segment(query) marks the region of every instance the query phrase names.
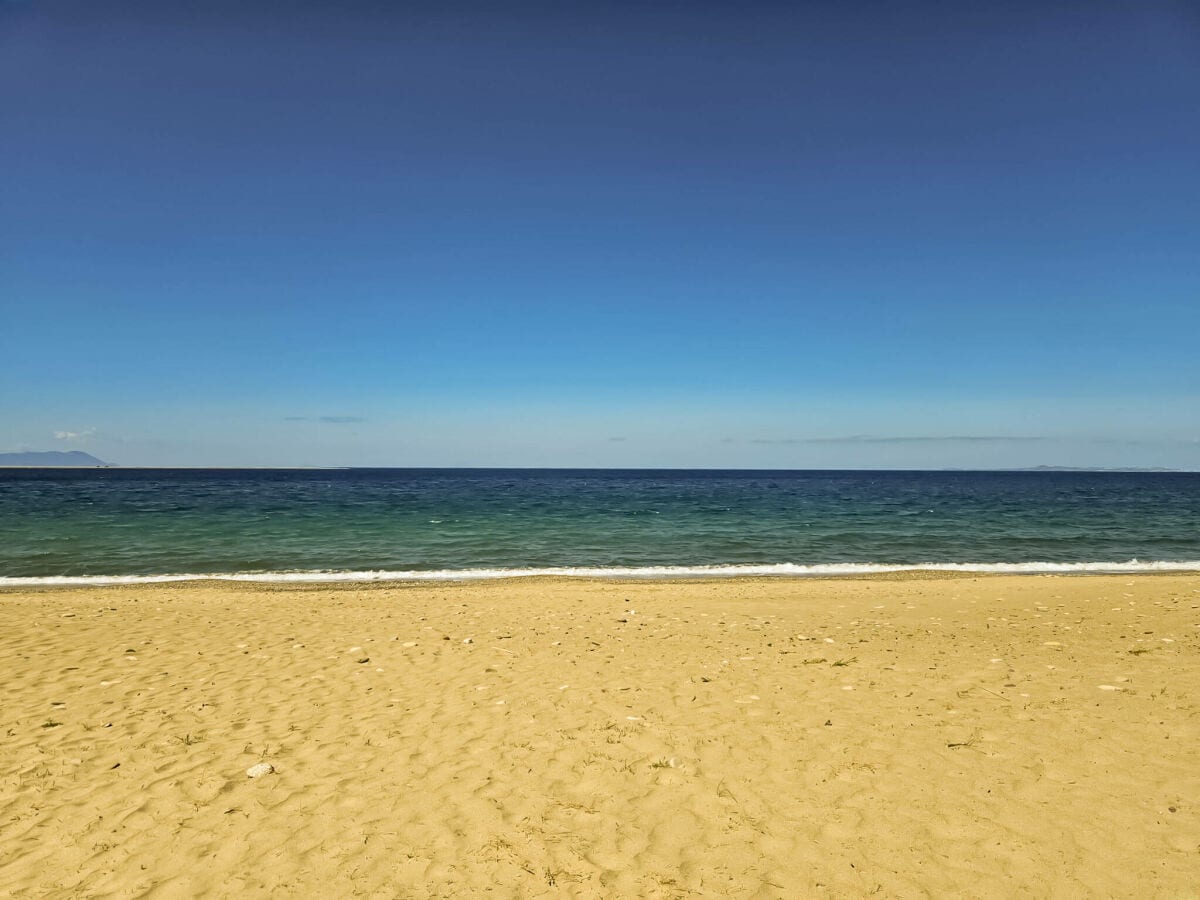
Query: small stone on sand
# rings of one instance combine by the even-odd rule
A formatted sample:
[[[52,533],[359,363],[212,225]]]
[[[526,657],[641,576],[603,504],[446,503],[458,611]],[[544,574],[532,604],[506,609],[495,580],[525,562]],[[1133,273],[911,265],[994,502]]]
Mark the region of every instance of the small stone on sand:
[[[249,778],[258,778],[265,775],[271,774],[275,772],[273,765],[265,763],[259,763],[247,769],[246,774]]]

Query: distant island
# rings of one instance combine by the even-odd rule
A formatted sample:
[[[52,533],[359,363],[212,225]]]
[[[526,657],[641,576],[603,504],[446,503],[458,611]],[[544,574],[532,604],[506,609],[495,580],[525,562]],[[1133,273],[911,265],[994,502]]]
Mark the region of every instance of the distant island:
[[[87,453],[75,450],[76,451],[34,451],[7,453],[0,453],[0,467],[105,467],[109,464]]]
[[[1081,467],[1046,465],[1041,465],[1022,470],[1025,471],[1081,472],[1153,473],[1160,472],[1176,472],[1184,470],[1161,467]]]

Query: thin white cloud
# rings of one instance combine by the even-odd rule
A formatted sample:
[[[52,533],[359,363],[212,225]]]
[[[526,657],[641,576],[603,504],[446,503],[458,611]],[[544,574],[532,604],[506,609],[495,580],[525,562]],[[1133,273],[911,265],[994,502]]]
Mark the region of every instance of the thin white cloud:
[[[93,427],[88,427],[79,431],[61,430],[57,430],[53,432],[56,439],[64,441],[83,441],[95,435],[97,430]]]
[[[761,444],[887,444],[910,443],[977,443],[1000,442],[1029,442],[1048,441],[1049,437],[1020,435],[1014,436],[990,435],[952,435],[946,436],[930,435],[892,436],[860,435],[851,435],[842,437],[812,437],[808,438],[752,439],[750,443]]]
[[[340,415],[323,415],[314,417],[310,416],[290,416],[284,417],[284,421],[299,422],[318,422],[328,424],[350,424],[367,422],[366,418],[358,416]]]

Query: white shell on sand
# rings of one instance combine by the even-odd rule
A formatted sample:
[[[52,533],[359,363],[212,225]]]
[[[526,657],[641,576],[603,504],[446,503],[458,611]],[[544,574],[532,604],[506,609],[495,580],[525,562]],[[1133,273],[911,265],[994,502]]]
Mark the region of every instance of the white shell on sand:
[[[257,778],[266,775],[271,774],[275,772],[273,765],[264,762],[252,766],[246,771],[246,775],[251,778]]]

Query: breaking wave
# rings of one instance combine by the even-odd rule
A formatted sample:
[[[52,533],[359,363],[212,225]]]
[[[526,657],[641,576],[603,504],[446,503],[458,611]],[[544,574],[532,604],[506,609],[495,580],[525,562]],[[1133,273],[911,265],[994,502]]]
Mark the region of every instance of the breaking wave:
[[[1200,561],[1133,561],[1119,562],[925,563],[917,564],[845,563],[802,565],[793,563],[678,566],[501,568],[418,570],[333,571],[329,570],[205,573],[12,577],[0,576],[0,587],[143,584],[194,581],[215,581],[283,583],[446,582],[541,577],[609,579],[689,579],[747,577],[823,577],[923,571],[940,572],[1020,574],[1122,574],[1200,571]]]

